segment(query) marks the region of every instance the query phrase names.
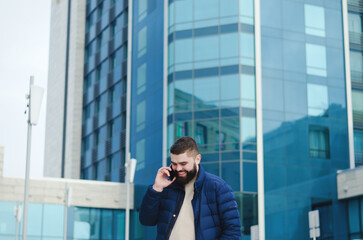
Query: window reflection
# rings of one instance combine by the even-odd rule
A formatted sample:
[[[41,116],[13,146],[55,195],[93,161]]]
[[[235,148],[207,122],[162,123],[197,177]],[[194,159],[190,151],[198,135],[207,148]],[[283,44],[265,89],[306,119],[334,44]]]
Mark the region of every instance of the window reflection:
[[[136,170],[139,170],[145,168],[145,139],[142,139],[136,142],[136,155],[137,163]]]
[[[243,33],[243,31],[240,35],[240,50],[241,60],[241,64],[250,66],[254,66],[254,35],[249,33]]]
[[[146,54],[147,48],[147,26],[145,26],[139,31],[138,36],[138,48],[137,54],[138,58],[139,58],[145,54]]]
[[[361,130],[355,130],[354,133],[354,145],[355,157],[356,167],[362,165],[363,165],[363,131]]]
[[[137,94],[139,94],[143,93],[146,89],[146,76],[147,66],[145,62],[144,64],[140,65],[137,70]]]
[[[307,34],[314,35],[322,37],[325,37],[325,19],[324,8],[322,7],[306,4],[304,5],[305,15],[305,33]]]
[[[253,20],[254,14],[254,1],[252,0],[240,0],[239,6],[240,8],[241,22],[249,24],[253,24],[254,22],[254,18]]]
[[[329,134],[329,129],[324,127],[314,126],[309,126],[309,154],[311,158],[330,158],[330,153]]]
[[[352,81],[357,82],[363,83],[363,56],[362,52],[358,51],[352,51],[351,49],[350,54],[350,61],[351,77]]]
[[[195,46],[194,49],[194,60],[197,61],[207,60],[216,59],[219,57],[219,39],[218,35],[211,35],[213,36],[201,37],[195,38],[194,41]]]
[[[307,74],[320,76],[325,77],[327,76],[326,52],[326,47],[321,45],[306,43],[306,66]]]
[[[147,10],[148,0],[138,0],[138,21],[141,22],[147,15]]]
[[[194,101],[195,103],[202,102],[207,102],[219,100],[219,78],[217,77],[208,77],[210,78],[206,78],[196,79],[194,82]]]
[[[145,129],[146,113],[146,101],[144,100],[137,104],[136,109],[136,119],[137,129],[136,131],[138,132],[144,129]]]
[[[307,86],[308,96],[308,114],[311,116],[328,116],[328,106],[329,108],[328,99],[328,91],[327,86],[309,83]]]

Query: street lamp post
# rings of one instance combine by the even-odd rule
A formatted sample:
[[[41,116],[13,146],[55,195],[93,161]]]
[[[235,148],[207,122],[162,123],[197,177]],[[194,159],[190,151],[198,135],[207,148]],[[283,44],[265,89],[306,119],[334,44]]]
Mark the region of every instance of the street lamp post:
[[[126,177],[125,175],[126,189],[127,193],[126,196],[126,200],[125,227],[125,240],[129,240],[129,236],[130,214],[130,184],[133,183],[135,172],[137,159],[130,159],[130,153],[128,153],[127,156],[126,163],[125,161],[125,165]]]
[[[29,99],[28,108],[28,129],[27,142],[26,163],[25,182],[24,187],[24,191],[23,214],[23,225],[22,240],[26,240],[27,234],[27,224],[28,206],[29,184],[30,161],[31,145],[31,139],[32,125],[36,125],[38,123],[40,108],[42,101],[44,90],[42,87],[36,86],[34,84],[34,78],[32,75],[30,78],[30,85],[29,94],[25,97]]]
[[[68,213],[68,209],[71,205],[72,187],[70,187],[66,186],[65,192],[64,209],[64,218],[63,235],[63,240],[67,240],[67,227],[68,221],[67,223]]]

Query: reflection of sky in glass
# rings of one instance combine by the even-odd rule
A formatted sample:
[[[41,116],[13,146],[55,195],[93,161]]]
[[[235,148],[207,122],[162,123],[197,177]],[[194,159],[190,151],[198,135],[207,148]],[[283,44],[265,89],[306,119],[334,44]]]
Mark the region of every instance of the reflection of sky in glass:
[[[309,83],[307,86],[308,98],[308,111],[309,115],[316,116],[324,114],[324,113],[328,108],[329,104],[328,103],[328,93],[327,86],[312,84]]]

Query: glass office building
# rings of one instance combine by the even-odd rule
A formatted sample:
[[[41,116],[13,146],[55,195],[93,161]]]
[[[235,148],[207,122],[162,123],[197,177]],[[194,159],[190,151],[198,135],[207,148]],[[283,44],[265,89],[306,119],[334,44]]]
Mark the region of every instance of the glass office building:
[[[86,11],[85,48],[84,67],[83,100],[81,168],[81,178],[108,181],[124,181],[124,168],[125,146],[126,110],[126,85],[127,63],[127,24],[128,18],[127,5],[127,1],[93,1],[87,1]]]
[[[351,229],[350,224],[354,210],[361,205],[360,199],[346,202],[337,200],[337,170],[351,168],[362,164],[363,139],[362,10],[363,2],[356,0],[258,0],[87,0],[86,5],[86,19],[84,56],[81,178],[105,181],[124,181],[124,165],[127,153],[138,160],[135,177],[135,207],[132,228],[138,239],[155,239],[155,228],[143,227],[137,222],[138,208],[147,185],[153,183],[157,168],[170,164],[169,147],[180,136],[192,136],[198,143],[202,157],[201,164],[207,171],[223,178],[233,188],[240,211],[243,239],[251,239],[251,226],[259,225],[260,238],[270,240],[309,239],[308,211],[319,210],[321,239],[352,239],[362,233],[362,227]]]

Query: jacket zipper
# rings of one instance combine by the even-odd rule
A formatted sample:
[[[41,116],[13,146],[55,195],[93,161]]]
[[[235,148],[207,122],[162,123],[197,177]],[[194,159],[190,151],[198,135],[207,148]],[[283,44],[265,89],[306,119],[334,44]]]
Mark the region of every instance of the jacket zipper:
[[[168,239],[171,232],[172,226],[173,226],[176,219],[177,214],[180,208],[180,206],[184,197],[182,196],[185,194],[181,193],[178,200],[176,207],[174,211],[170,222],[165,235],[164,239],[166,240]]]

